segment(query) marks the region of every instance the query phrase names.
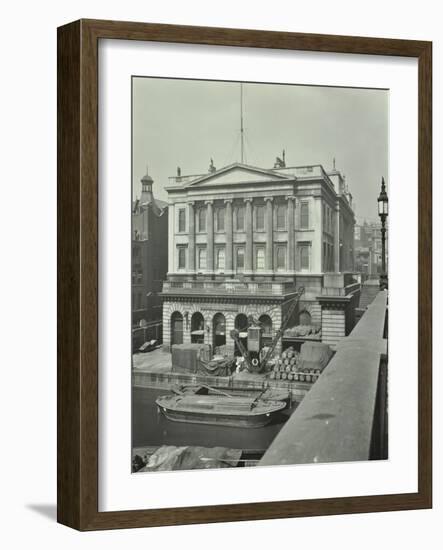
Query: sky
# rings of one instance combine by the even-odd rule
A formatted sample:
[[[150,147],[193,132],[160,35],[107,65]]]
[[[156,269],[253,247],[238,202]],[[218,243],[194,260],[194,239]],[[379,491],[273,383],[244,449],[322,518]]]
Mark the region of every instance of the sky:
[[[389,91],[384,90],[254,83],[243,83],[243,112],[245,143],[245,163],[262,168],[272,168],[276,158],[285,149],[287,166],[321,164],[328,172],[336,158],[336,168],[344,174],[354,201],[354,208],[357,220],[378,221],[377,202],[382,176],[389,187],[388,166],[388,125]],[[176,175],[177,166],[181,167],[182,175],[207,173],[211,157],[218,169],[240,160],[240,83],[232,82],[133,77],[133,196],[139,196],[141,189],[140,181],[147,169],[154,181],[154,194],[158,199],[167,200],[168,177]]]

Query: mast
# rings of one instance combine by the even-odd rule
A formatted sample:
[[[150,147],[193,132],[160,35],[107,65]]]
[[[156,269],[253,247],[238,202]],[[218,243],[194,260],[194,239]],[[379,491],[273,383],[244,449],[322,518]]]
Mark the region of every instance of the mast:
[[[241,162],[243,165],[244,161],[244,137],[243,116],[243,83],[240,83],[240,121],[241,143]]]

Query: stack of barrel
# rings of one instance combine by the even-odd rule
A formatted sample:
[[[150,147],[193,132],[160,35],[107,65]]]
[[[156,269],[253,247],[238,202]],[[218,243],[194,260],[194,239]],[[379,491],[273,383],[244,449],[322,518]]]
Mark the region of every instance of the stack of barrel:
[[[282,380],[298,382],[307,382],[312,383],[316,381],[322,370],[318,369],[304,368],[300,369],[299,364],[299,360],[300,354],[291,347],[282,352],[280,356],[275,357],[273,369],[270,373],[269,378],[275,380]]]

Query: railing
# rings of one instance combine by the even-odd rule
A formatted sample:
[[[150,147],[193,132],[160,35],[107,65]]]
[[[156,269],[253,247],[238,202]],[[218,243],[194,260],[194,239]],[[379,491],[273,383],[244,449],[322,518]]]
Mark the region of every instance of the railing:
[[[360,283],[353,273],[325,273],[322,287],[321,294],[327,296],[346,296],[360,289],[361,285]]]
[[[360,283],[356,282],[348,285],[344,288],[332,287],[322,287],[322,295],[329,296],[347,296],[352,293],[359,290],[361,287]]]
[[[174,294],[196,294],[200,293],[211,294],[220,294],[218,293],[228,294],[279,295],[297,291],[293,281],[287,282],[255,282],[253,281],[243,282],[232,280],[228,281],[165,281],[163,284],[163,293]]]
[[[384,338],[387,309],[387,292],[381,291],[349,336],[338,343],[336,354],[307,395],[279,433],[261,460],[259,465],[297,464],[357,461],[372,459],[384,459],[388,457],[387,440],[387,342]]]
[[[133,351],[137,350],[141,345],[150,340],[154,339],[158,341],[158,344],[162,342],[162,320],[157,320],[149,323],[145,326],[132,328],[132,347]]]

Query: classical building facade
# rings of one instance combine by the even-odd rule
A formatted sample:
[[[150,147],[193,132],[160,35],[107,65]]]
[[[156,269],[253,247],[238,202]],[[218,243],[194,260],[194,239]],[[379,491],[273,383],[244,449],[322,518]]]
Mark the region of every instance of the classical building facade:
[[[352,271],[354,261],[353,251],[354,219],[351,196],[339,171],[326,172],[321,165],[287,168],[282,162],[272,169],[263,169],[238,163],[216,170],[211,162],[209,173],[189,176],[180,175],[171,178],[167,188],[169,207],[168,252],[168,275],[163,287],[163,340],[166,348],[175,343],[204,341],[216,348],[226,347],[228,354],[234,350],[234,343],[229,335],[232,328],[245,328],[250,313],[263,324],[266,335],[271,336],[280,326],[290,299],[301,284],[306,288],[297,316],[303,311],[311,316],[313,324],[321,324],[321,305],[317,298],[322,292],[324,273]]]
[[[168,261],[166,248],[168,225],[168,212],[167,203],[154,198],[152,178],[147,173],[141,180],[142,188],[140,198],[134,201],[132,213],[132,321],[135,346],[142,344],[142,340],[161,337],[162,313],[162,305],[160,295],[163,280],[166,278]]]

